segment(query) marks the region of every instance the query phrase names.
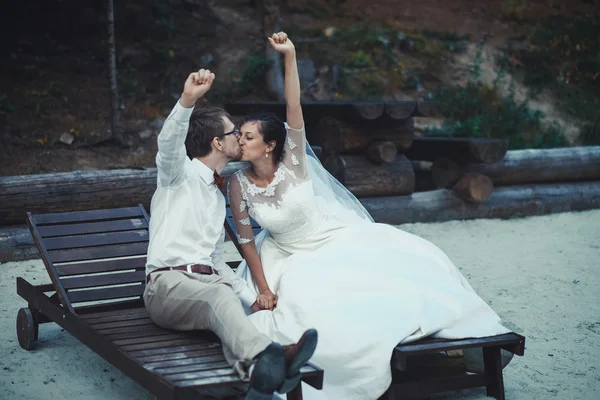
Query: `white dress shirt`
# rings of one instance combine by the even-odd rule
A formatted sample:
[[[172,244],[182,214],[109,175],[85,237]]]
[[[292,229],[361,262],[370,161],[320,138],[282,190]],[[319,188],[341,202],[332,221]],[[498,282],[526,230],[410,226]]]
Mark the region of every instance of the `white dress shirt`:
[[[178,102],[166,120],[158,138],[158,152],[156,158],[157,172],[157,187],[151,202],[151,215],[149,229],[150,237],[146,269],[147,274],[156,268],[182,265],[191,263],[207,265],[216,269],[220,276],[228,278],[231,282],[235,293],[246,306],[251,306],[255,301],[255,297],[244,281],[238,277],[225,262],[222,254],[225,234],[224,223],[226,213],[224,196],[214,182],[213,171],[197,159],[189,160],[184,145],[193,108],[184,108]]]

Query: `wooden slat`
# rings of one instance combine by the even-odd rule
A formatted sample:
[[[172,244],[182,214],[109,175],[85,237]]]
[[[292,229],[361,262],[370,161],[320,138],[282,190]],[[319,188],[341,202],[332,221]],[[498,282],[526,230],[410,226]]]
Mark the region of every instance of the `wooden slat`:
[[[113,343],[119,346],[126,346],[136,344],[154,343],[157,342],[174,340],[193,339],[194,338],[181,332],[165,332],[161,335],[145,336],[138,336],[140,337],[121,339],[113,340]]]
[[[227,368],[224,369],[205,371],[196,378],[181,380],[179,379],[186,374],[176,375],[170,375],[166,377],[171,381],[175,381],[178,387],[191,387],[200,385],[208,387],[210,386],[225,385],[240,381],[239,375],[233,372],[233,368],[230,368],[231,373],[227,374]],[[311,380],[312,376],[318,380],[323,380],[320,376],[323,372],[310,366],[301,367],[301,371],[303,378],[307,377],[309,379],[304,379],[312,386],[319,388],[322,386]]]
[[[64,249],[70,249],[95,246],[116,245],[121,244],[143,242],[149,241],[149,234],[148,230],[137,230],[133,231],[113,232],[68,236],[64,236],[44,239],[44,242],[48,251]]]
[[[63,278],[62,281],[66,290],[71,289],[86,288],[133,283],[141,283],[145,282],[145,271],[133,271],[135,272],[116,273],[110,274],[79,277]]]
[[[63,236],[86,234],[123,231],[143,229],[148,229],[148,224],[144,218],[132,218],[130,219],[83,223],[73,224],[53,225],[43,226],[39,227],[40,235],[44,238]]]
[[[136,218],[143,217],[139,207],[129,207],[123,208],[101,210],[77,211],[60,213],[38,214],[33,216],[37,225],[42,225],[81,222],[86,222],[116,219],[131,218]]]
[[[48,252],[51,258],[54,263],[65,262],[90,260],[107,258],[133,256],[147,254],[148,242],[138,243],[126,244],[102,246],[69,250],[57,250]]]
[[[164,376],[170,381],[196,380],[201,380],[209,378],[218,377],[222,377],[233,376],[239,380],[240,380],[239,375],[234,371],[232,367],[229,366],[225,368],[218,368],[195,372],[189,373],[181,373]]]
[[[182,345],[174,347],[168,348],[162,348],[139,350],[129,350],[130,356],[138,358],[143,358],[147,356],[153,356],[158,355],[163,356],[168,354],[183,353],[191,352],[204,349],[211,348],[222,348],[221,344],[217,340],[212,342],[191,344],[192,345]]]
[[[136,257],[135,258],[131,258],[111,260],[91,261],[82,263],[57,265],[55,267],[60,276],[81,275],[107,272],[145,268],[147,257]]]
[[[107,334],[105,336],[112,341],[124,339],[143,337],[150,336],[155,336],[164,335],[164,334],[172,331],[162,328],[156,325],[157,326],[148,326],[143,330],[132,331],[126,332]]]
[[[223,351],[221,346],[215,343],[207,344],[201,349],[183,352],[177,352],[173,353],[143,356],[135,357],[146,365],[150,365],[159,362],[166,362],[179,360],[183,362],[187,359],[198,357],[201,357],[213,355],[219,355],[223,357]]]
[[[108,312],[115,312],[117,311],[122,312],[129,309],[137,309],[144,306],[143,299],[141,298],[134,298],[132,299],[126,299],[100,303],[101,304],[80,305],[75,308],[76,314],[83,316],[91,314],[101,313]]]
[[[146,319],[150,318],[148,312],[144,309],[136,309],[136,312],[122,313],[107,314],[103,316],[98,316],[95,318],[86,318],[84,321],[93,327],[110,322],[127,321],[141,319]]]
[[[111,287],[99,289],[92,289],[77,291],[71,291],[67,294],[72,303],[85,302],[133,297],[142,295],[146,285],[141,285],[134,285],[115,287]]]
[[[228,369],[232,370],[232,367],[224,360],[196,364],[192,364],[183,366],[175,367],[162,368],[154,369],[154,372],[161,374],[165,378],[170,380],[172,376],[179,376],[182,374],[186,374],[187,378],[188,379],[200,373],[204,373],[205,371],[221,369]]]
[[[459,349],[478,347],[497,346],[519,343],[523,338],[523,337],[514,333],[505,334],[489,337],[468,339],[448,340],[428,340],[420,341],[410,344],[406,344],[400,345],[395,348],[395,352],[411,355],[422,353]]]
[[[234,374],[225,375],[215,376],[210,377],[206,376],[199,379],[192,379],[180,381],[177,381],[177,387],[188,388],[197,386],[208,387],[214,386],[229,385],[233,383],[241,383],[240,375]]]
[[[138,307],[122,310],[117,310],[101,312],[80,315],[79,318],[91,324],[91,320],[107,317],[114,316],[123,315],[136,314],[146,312],[145,307]]]
[[[138,318],[127,320],[113,321],[109,322],[89,323],[90,326],[103,334],[114,333],[116,332],[106,332],[106,330],[114,328],[118,328],[131,327],[135,326],[142,325],[154,324],[149,316],[144,318]]]
[[[208,342],[206,339],[198,338],[183,338],[185,339],[168,340],[150,343],[128,345],[120,347],[125,351],[135,351],[157,349],[164,349],[174,347],[207,343]]]
[[[134,332],[142,332],[147,329],[153,329],[158,326],[150,319],[148,319],[137,323],[124,325],[117,323],[112,324],[117,326],[115,326],[99,329],[95,327],[102,335],[109,335],[117,333]]]
[[[187,365],[198,364],[219,361],[225,361],[223,353],[221,349],[210,349],[204,351],[201,356],[195,357],[190,357],[178,359],[166,360],[159,360],[152,362],[143,362],[147,369],[156,369],[174,367],[179,367]]]

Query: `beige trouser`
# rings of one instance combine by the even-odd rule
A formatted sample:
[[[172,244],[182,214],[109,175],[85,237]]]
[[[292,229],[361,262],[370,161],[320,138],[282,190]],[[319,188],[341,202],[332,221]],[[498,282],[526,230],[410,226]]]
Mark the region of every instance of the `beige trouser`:
[[[161,327],[178,330],[209,330],[215,333],[222,341],[225,358],[230,365],[237,367],[238,362],[244,363],[251,360],[273,342],[258,331],[245,314],[240,301],[234,292],[228,279],[217,275],[194,274],[181,271],[162,271],[153,273],[144,293],[144,302],[152,320]]]

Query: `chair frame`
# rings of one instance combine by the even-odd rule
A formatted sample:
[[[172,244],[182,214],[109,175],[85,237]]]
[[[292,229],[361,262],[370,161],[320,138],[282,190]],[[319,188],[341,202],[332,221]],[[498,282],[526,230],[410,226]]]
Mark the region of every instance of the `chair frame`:
[[[144,307],[142,296],[145,286],[145,257],[148,245],[148,215],[141,204],[136,207],[33,215],[27,213],[27,223],[52,283],[34,286],[22,277],[16,279],[17,292],[29,305],[25,308],[21,308],[17,315],[17,335],[21,348],[32,350],[38,337],[39,324],[54,322],[135,381],[148,390],[159,399],[184,399],[206,395],[212,398],[241,398],[248,387],[226,362],[217,336],[207,331],[180,332],[161,328],[151,321]],[[323,384],[323,371],[308,363],[301,370],[303,381],[319,390]],[[302,400],[302,389],[300,384],[287,395],[289,399]],[[123,257],[135,257],[123,262]],[[229,263],[233,267],[240,263]]]

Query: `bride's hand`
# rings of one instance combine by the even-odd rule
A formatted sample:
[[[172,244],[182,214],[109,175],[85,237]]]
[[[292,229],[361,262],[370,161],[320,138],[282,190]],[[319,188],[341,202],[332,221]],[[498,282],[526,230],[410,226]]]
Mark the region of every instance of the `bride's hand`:
[[[285,32],[278,32],[280,33],[275,33],[270,37],[268,38],[273,48],[277,51],[284,54],[290,54],[295,52],[295,47],[291,40],[290,40]]]
[[[266,289],[257,296],[257,302],[261,309],[266,310],[272,310],[276,307],[278,298],[270,289]]]

